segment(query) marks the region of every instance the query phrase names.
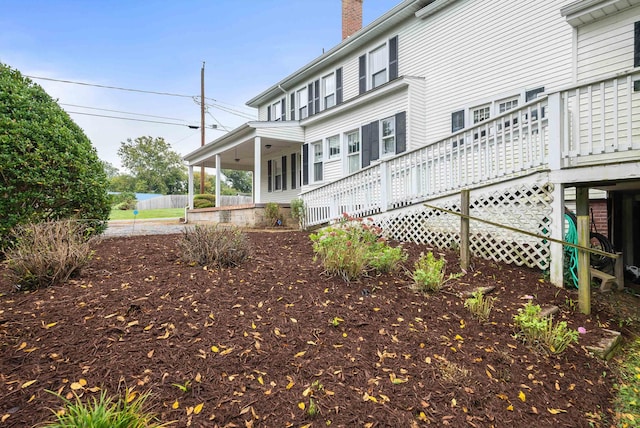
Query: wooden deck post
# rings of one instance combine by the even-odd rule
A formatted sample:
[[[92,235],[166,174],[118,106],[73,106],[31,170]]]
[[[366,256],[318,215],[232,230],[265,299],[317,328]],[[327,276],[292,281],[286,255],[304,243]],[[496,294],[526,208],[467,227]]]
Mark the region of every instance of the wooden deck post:
[[[576,190],[576,205],[577,223],[578,245],[589,248],[590,246],[590,233],[589,200],[589,189],[585,187],[578,187]],[[586,251],[578,249],[578,276],[579,298],[579,307],[581,312],[588,315],[591,311],[590,292],[591,294],[590,254]]]
[[[615,259],[614,272],[615,278],[616,276],[617,288],[619,290],[624,290],[625,286],[624,275],[624,267],[623,252],[617,252],[618,257]]]
[[[470,191],[464,188],[461,192],[461,211],[460,242],[460,266],[462,270],[466,272],[469,268],[470,260],[470,240],[469,236],[470,230],[470,222],[468,217],[470,213],[469,211],[470,201]]]

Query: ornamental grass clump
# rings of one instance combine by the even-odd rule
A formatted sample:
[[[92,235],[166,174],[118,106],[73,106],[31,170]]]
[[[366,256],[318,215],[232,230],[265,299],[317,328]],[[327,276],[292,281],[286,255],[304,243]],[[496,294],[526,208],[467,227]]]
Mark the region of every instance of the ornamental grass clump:
[[[321,260],[327,274],[341,276],[345,281],[349,282],[360,277],[370,270],[382,273],[390,272],[399,267],[399,263],[406,260],[407,256],[402,247],[391,247],[381,235],[383,230],[374,224],[372,219],[356,219],[346,214],[334,225],[323,229],[317,233],[310,236],[315,254],[314,260]]]
[[[468,309],[472,315],[481,321],[486,322],[489,318],[489,316],[496,300],[496,298],[492,297],[486,297],[481,291],[477,291],[471,294],[473,296],[465,300],[464,307]]]
[[[223,267],[237,266],[244,262],[250,255],[250,246],[246,235],[239,229],[234,227],[215,225],[197,225],[192,228],[185,229],[178,243],[179,252],[183,261],[190,263],[198,264],[202,266]]]
[[[578,342],[578,332],[568,328],[567,323],[563,321],[554,324],[552,316],[540,317],[541,309],[539,305],[534,305],[528,302],[524,307],[518,310],[518,314],[513,317],[516,325],[520,330],[520,334],[525,341],[531,344],[540,346],[547,351],[553,354],[557,354],[562,353],[572,342]]]
[[[144,406],[149,394],[136,395],[131,391],[126,398],[121,398],[116,401],[113,397],[108,397],[104,391],[98,399],[94,397],[83,403],[76,394],[74,402],[59,396],[65,403],[64,409],[55,413],[55,422],[46,423],[42,428],[82,428],[86,427],[95,428],[158,428],[170,426],[173,422],[157,423],[154,415],[144,410]]]
[[[89,263],[92,257],[91,245],[95,239],[92,228],[85,223],[73,220],[61,220],[38,223],[32,223],[15,227],[11,233],[13,244],[4,251],[9,278],[18,290],[27,290],[47,287],[59,283],[64,283],[71,277],[79,274],[81,270]]]

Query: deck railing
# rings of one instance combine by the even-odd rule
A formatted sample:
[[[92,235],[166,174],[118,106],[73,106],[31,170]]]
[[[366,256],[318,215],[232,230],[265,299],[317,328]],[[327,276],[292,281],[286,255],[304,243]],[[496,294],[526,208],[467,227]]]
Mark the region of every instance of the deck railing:
[[[602,162],[602,154],[640,149],[640,115],[632,114],[633,108],[640,108],[640,94],[633,91],[635,85],[633,80],[639,73],[628,73],[543,96],[522,106],[455,133],[443,139],[400,155],[380,160],[375,164],[342,179],[301,194],[306,208],[306,227],[321,224],[337,218],[343,211],[355,216],[367,216],[457,192],[463,188],[472,188],[513,177],[525,175],[537,170],[574,166],[580,162]],[[559,162],[550,162],[550,152],[559,158]]]

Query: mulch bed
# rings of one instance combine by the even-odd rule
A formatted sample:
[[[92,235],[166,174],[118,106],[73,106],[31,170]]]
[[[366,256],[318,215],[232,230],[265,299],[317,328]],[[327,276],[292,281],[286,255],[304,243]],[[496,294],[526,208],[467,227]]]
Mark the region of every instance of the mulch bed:
[[[413,291],[403,268],[395,275],[371,276],[350,284],[326,276],[314,257],[307,232],[272,233],[264,231],[248,233],[252,248],[251,260],[239,268],[215,269],[182,263],[175,249],[179,234],[104,239],[98,244],[92,264],[68,284],[30,292],[15,292],[0,271],[0,426],[28,427],[51,419],[52,411],[62,408],[62,400],[46,390],[71,397],[72,388],[85,399],[106,390],[111,395],[125,394],[126,388],[152,393],[146,404],[163,421],[177,421],[175,426],[214,427],[356,427],[469,426],[474,427],[551,426],[556,427],[609,426],[615,418],[612,409],[614,375],[609,364],[591,356],[583,346],[598,341],[598,323],[610,316],[594,303],[595,318],[577,312],[577,293],[551,286],[538,271],[474,259],[472,270],[465,276],[449,282],[443,291],[426,296]],[[572,328],[585,327],[587,332],[562,355],[547,355],[514,338],[513,316],[530,295],[535,303],[560,306],[556,319],[566,320]],[[496,305],[488,322],[482,323],[471,317],[458,291],[479,286],[495,286]],[[404,244],[411,256],[403,267],[409,270],[425,246]],[[455,254],[447,253],[448,273],[460,270]],[[314,417],[308,413],[311,399],[319,411]]]

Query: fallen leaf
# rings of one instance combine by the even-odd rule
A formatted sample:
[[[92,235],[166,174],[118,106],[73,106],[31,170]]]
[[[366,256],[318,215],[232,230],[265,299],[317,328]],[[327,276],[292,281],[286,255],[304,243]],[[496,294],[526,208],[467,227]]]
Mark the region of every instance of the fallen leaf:
[[[215,353],[218,353],[219,352],[219,348],[218,347],[214,345],[215,346],[211,346],[211,351]]]
[[[179,403],[177,399],[176,402],[175,400],[171,407],[174,409],[178,409],[179,407]]]
[[[193,413],[197,415],[198,414],[202,411],[204,404],[205,403],[200,403],[195,406],[193,410]]]
[[[556,414],[562,413],[566,413],[567,411],[563,409],[549,408],[547,408],[548,412],[555,415]]]
[[[518,395],[518,398],[523,402],[527,401],[526,400],[526,396],[524,392],[520,391]]]
[[[294,355],[294,358],[297,358],[302,356],[305,355],[306,351],[302,351],[297,353]]]
[[[306,406],[304,402],[300,402],[299,401],[298,406],[301,410],[303,410],[307,407]]]
[[[21,385],[21,388],[26,388],[35,383],[38,380],[31,380],[26,382]]]

